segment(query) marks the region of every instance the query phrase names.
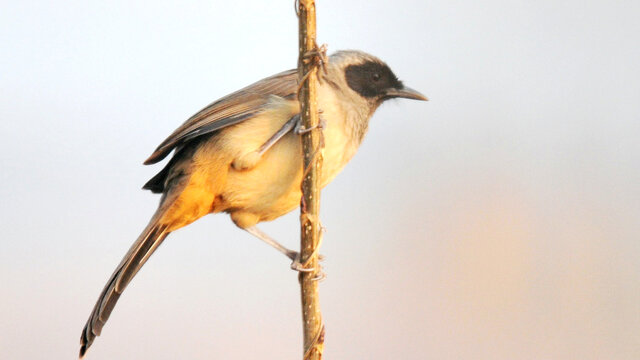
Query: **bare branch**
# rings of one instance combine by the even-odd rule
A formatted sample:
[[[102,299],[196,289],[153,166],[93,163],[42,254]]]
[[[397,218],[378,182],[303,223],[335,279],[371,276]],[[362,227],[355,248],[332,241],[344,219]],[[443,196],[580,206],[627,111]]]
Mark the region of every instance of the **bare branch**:
[[[320,181],[322,162],[322,129],[318,127],[319,122],[319,115],[316,90],[320,51],[316,44],[316,12],[314,0],[299,0],[297,10],[299,21],[299,55],[298,68],[300,83],[299,100],[301,104],[301,114],[303,129],[313,129],[302,134],[303,164],[304,168],[302,182],[301,217],[301,242],[300,261],[308,271],[300,271],[299,280],[301,286],[304,344],[304,360],[318,360],[322,358],[324,338],[324,327],[319,302],[318,280],[320,276],[318,261],[318,248],[320,244],[321,226],[319,219],[320,191]]]

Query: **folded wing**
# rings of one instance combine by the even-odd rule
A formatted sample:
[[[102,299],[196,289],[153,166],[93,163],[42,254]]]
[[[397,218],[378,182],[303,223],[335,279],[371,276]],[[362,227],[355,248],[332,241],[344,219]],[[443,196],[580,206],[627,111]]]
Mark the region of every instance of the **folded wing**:
[[[167,139],[162,142],[144,164],[153,164],[162,160],[174,149],[180,147],[189,141],[198,137],[241,122],[264,110],[268,103],[271,96],[276,96],[289,99],[295,98],[297,87],[297,70],[293,69],[264,79],[220,99],[207,106],[191,117],[171,134]]]

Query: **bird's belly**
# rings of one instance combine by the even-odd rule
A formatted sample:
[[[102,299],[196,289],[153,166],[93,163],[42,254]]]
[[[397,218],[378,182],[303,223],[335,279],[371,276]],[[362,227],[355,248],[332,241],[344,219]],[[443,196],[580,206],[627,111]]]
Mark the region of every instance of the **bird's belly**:
[[[224,198],[230,204],[232,209],[238,208],[245,212],[249,212],[258,216],[262,220],[270,220],[286,213],[296,207],[300,197],[296,194],[300,193],[299,185],[302,173],[301,169],[302,165],[300,157],[295,155],[300,153],[300,144],[296,142],[297,138],[291,135],[287,135],[266,152],[254,168],[249,170],[237,171],[231,168],[228,175]]]
[[[253,169],[241,171],[230,169],[223,196],[229,208],[229,212],[237,211],[248,212],[256,215],[262,221],[272,220],[289,212],[299,206],[301,195],[300,187],[302,176],[302,153],[300,136],[290,132],[265,153],[263,157]],[[323,162],[321,186],[325,186],[337,175],[353,155],[355,149],[342,129],[341,124],[329,122],[323,132],[325,143],[323,151]]]

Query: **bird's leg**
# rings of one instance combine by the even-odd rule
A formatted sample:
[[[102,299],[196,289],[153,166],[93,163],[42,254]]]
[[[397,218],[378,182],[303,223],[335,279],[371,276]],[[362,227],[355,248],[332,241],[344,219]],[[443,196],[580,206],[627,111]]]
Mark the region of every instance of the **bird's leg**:
[[[277,131],[272,137],[259,148],[258,152],[261,156],[263,154],[270,148],[280,139],[290,131],[294,128],[294,127],[299,121],[300,116],[301,115],[297,114],[290,119],[284,124],[282,128]]]
[[[287,248],[268,235],[262,231],[255,225],[250,227],[243,229],[274,248],[292,260],[291,269],[302,272],[310,272],[315,270],[313,269],[304,268],[303,264],[300,261],[300,254],[293,250]],[[319,258],[321,260],[324,258],[320,255]]]
[[[243,229],[259,239],[263,241],[285,255],[290,259],[295,261],[298,256],[299,256],[298,252],[289,249],[284,246],[259,229],[256,225]]]
[[[232,166],[237,170],[246,170],[255,166],[263,154],[267,151],[279,140],[296,126],[299,122],[300,115],[298,114],[289,119],[282,127],[257,150],[245,154],[237,158],[233,161]]]

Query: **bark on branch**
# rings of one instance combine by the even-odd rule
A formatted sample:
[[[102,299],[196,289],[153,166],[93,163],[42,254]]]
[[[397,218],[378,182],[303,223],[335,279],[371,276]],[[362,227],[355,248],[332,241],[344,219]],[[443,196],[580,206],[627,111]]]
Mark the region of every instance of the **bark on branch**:
[[[299,0],[297,8],[299,23],[299,50],[298,71],[300,84],[299,99],[301,106],[302,123],[305,129],[315,129],[302,134],[303,164],[303,169],[301,209],[301,256],[300,260],[304,267],[313,270],[308,272],[300,272],[299,279],[301,289],[302,311],[303,318],[304,352],[303,359],[318,360],[322,358],[324,335],[324,327],[319,303],[318,278],[318,248],[321,235],[321,225],[319,219],[320,181],[322,162],[321,148],[322,144],[322,130],[317,128],[319,121],[318,105],[316,97],[317,73],[318,64],[315,60],[317,56],[315,2],[311,0]]]

